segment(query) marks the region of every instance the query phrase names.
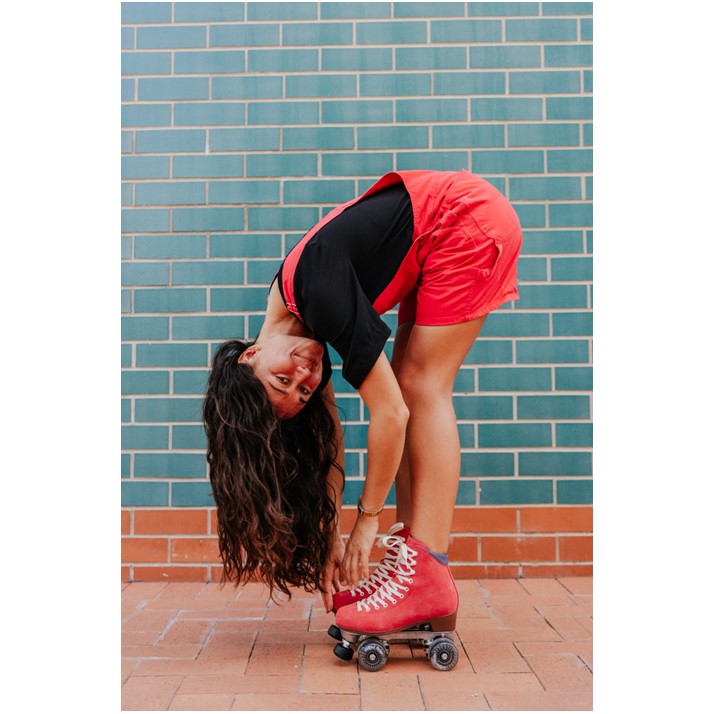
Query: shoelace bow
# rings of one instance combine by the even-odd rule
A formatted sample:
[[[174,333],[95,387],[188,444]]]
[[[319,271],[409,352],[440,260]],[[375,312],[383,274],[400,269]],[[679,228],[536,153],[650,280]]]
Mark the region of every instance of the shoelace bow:
[[[404,543],[404,539],[394,534],[404,528],[403,523],[397,523],[392,526],[386,536],[382,537],[378,542],[378,547],[385,547],[388,549],[384,559],[367,580],[360,581],[355,589],[350,590],[351,595],[369,593],[376,590],[391,579],[396,568],[399,558],[399,546]]]
[[[357,602],[357,610],[369,612],[371,607],[377,610],[381,607],[388,607],[389,603],[396,604],[395,596],[400,599],[404,598],[404,593],[409,590],[408,585],[404,585],[405,582],[411,584],[414,580],[409,576],[414,576],[417,552],[407,546],[405,540],[399,539],[401,541],[398,551],[398,556],[394,570],[394,574],[390,580],[386,581],[371,595],[367,598]]]

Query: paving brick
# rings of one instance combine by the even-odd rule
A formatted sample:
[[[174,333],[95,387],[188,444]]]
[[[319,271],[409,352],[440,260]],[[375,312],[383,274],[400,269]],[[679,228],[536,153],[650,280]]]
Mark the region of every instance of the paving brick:
[[[561,583],[556,580],[548,578],[529,578],[521,581],[522,587],[539,603],[543,602],[543,595],[548,599],[549,604],[556,602],[570,603],[569,592]]]
[[[508,691],[525,691],[529,692],[542,691],[542,687],[537,678],[531,671],[527,673],[491,673],[477,674],[474,681],[475,686],[487,696],[489,692],[505,690]]]
[[[481,644],[471,652],[471,663],[475,671],[479,673],[510,673],[531,672],[526,661],[516,648],[512,642],[490,642]]]
[[[294,694],[270,694],[266,695],[240,694],[235,696],[232,710],[247,710],[252,711],[259,710],[276,711],[280,710],[297,711],[316,711],[320,710],[333,711],[350,711],[359,709],[359,699],[357,695],[330,695],[298,693]]]
[[[325,652],[324,655],[304,657],[299,689],[300,693],[329,694],[360,694],[358,666],[341,666],[332,652]]]
[[[155,645],[124,645],[122,648],[122,657],[128,659],[148,659],[152,657],[161,657],[169,661],[184,660],[193,660],[197,655],[200,650],[200,646],[196,645],[175,645],[159,648]]]
[[[194,644],[203,645],[207,638],[212,628],[212,623],[205,621],[176,621],[171,623],[156,642],[157,647],[172,646],[178,644]]]
[[[144,711],[167,710],[172,699],[181,683],[181,677],[173,676],[159,676],[155,677],[130,677],[123,686],[121,697],[122,710],[135,710]]]
[[[412,711],[425,709],[420,694],[417,673],[403,674],[393,672],[395,662],[390,659],[383,669],[378,672],[363,672],[360,677],[361,691],[361,709],[388,711],[405,710]],[[429,664],[425,662],[421,662],[424,668],[429,668]],[[350,666],[355,666],[353,662]]]
[[[546,690],[568,690],[573,689],[590,691],[592,687],[592,673],[579,658],[572,655],[531,655],[526,659]]]
[[[204,658],[182,660],[150,658],[140,660],[132,673],[134,677],[179,675],[183,677],[182,687],[192,677],[201,678],[211,676],[224,676],[234,681],[245,673],[246,661],[238,658]]]
[[[585,577],[577,578],[562,577],[558,580],[571,592],[578,595],[593,595],[593,579]]]
[[[491,691],[486,694],[490,707],[494,710],[513,711],[593,711],[592,693],[576,691],[537,691],[521,692],[504,689],[497,691]]]
[[[277,603],[269,601],[264,584],[249,583],[236,590],[211,583],[137,583],[123,587],[123,677],[126,702],[151,701],[156,708],[180,709],[187,707],[277,710],[304,706],[315,710],[334,709],[480,710],[499,708],[499,702],[519,702],[518,693],[535,695],[533,710],[549,704],[554,711],[581,704],[591,697],[592,643],[592,580],[570,578],[563,582],[544,578],[532,580],[469,580],[458,582],[462,601],[457,628],[457,643],[462,657],[452,673],[434,671],[419,645],[394,644],[387,666],[379,673],[360,672],[356,662],[342,662],[331,653],[334,643],[324,630],[334,615],[314,612],[320,608],[320,596],[297,589],[292,600],[280,595]],[[265,619],[267,612],[286,615],[283,619]]]
[[[301,664],[303,645],[294,644],[263,644],[258,642],[253,649],[248,666],[247,673],[252,676],[261,675],[290,673],[291,671],[298,672]]]
[[[178,693],[187,695],[206,694],[246,693],[263,694],[279,693],[287,694],[296,692],[299,682],[299,675],[274,675],[238,676],[225,674],[219,675],[206,674],[197,676],[185,676]]]
[[[593,622],[591,617],[584,616],[580,617],[567,617],[549,617],[548,622],[563,638],[569,641],[586,640],[591,640],[593,633]]]
[[[213,694],[191,695],[176,694],[172,700],[168,710],[189,711],[229,711],[235,698],[228,694]]]
[[[471,710],[480,711],[489,710],[488,703],[478,687],[476,674],[459,671],[455,669],[447,673],[430,670],[425,671],[419,674],[419,684],[425,708],[430,711],[434,710],[453,711]]]

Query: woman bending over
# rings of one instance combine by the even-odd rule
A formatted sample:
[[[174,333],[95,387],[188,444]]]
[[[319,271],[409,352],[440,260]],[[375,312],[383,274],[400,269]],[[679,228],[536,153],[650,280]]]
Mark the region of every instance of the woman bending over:
[[[264,323],[255,341],[232,340],[220,346],[215,356],[204,406],[211,481],[218,514],[219,544],[225,579],[238,582],[257,577],[270,587],[289,594],[291,586],[321,590],[327,610],[335,609],[339,627],[373,632],[456,615],[459,599],[448,565],[448,545],[460,474],[460,446],[452,398],[453,380],[491,310],[518,298],[516,271],[522,236],[519,221],[508,201],[488,182],[466,172],[400,171],[385,175],[362,196],[333,210],[304,236],[286,257],[271,286]],[[345,546],[339,534],[344,468],[342,433],[335,404],[327,344],[342,357],[342,377],[357,389],[368,410],[367,465],[357,519]],[[384,559],[370,577],[368,559],[377,534],[377,517],[396,478],[397,524],[390,530]],[[391,331],[380,316],[398,304],[399,310],[391,362],[383,351]],[[386,608],[369,608],[367,598],[386,588],[391,588]]]

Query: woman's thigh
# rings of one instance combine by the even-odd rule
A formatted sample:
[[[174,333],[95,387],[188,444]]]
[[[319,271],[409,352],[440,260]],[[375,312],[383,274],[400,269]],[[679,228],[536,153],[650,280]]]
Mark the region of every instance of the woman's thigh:
[[[478,335],[487,317],[485,315],[473,320],[452,325],[429,326],[410,323],[400,326],[402,334],[398,330],[395,339],[393,362],[396,366],[395,371],[405,398],[423,395],[451,395],[457,373]]]

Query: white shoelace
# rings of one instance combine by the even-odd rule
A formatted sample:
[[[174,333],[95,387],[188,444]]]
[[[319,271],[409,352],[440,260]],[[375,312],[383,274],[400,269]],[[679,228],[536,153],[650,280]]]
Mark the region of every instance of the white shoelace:
[[[384,558],[380,564],[367,580],[360,581],[357,587],[349,592],[354,596],[355,594],[364,595],[368,595],[378,589],[392,578],[398,564],[402,545],[406,545],[403,538],[394,534],[404,528],[404,523],[396,523],[389,530],[386,536],[382,537],[378,542],[378,546],[388,548]]]
[[[415,570],[417,551],[407,546],[405,540],[399,539],[401,541],[398,552],[398,559],[391,579],[383,583],[380,588],[371,595],[363,600],[357,602],[357,610],[369,612],[371,608],[377,610],[381,607],[388,607],[389,603],[396,604],[395,596],[400,599],[404,598],[405,594],[409,589],[408,584],[412,584]]]

